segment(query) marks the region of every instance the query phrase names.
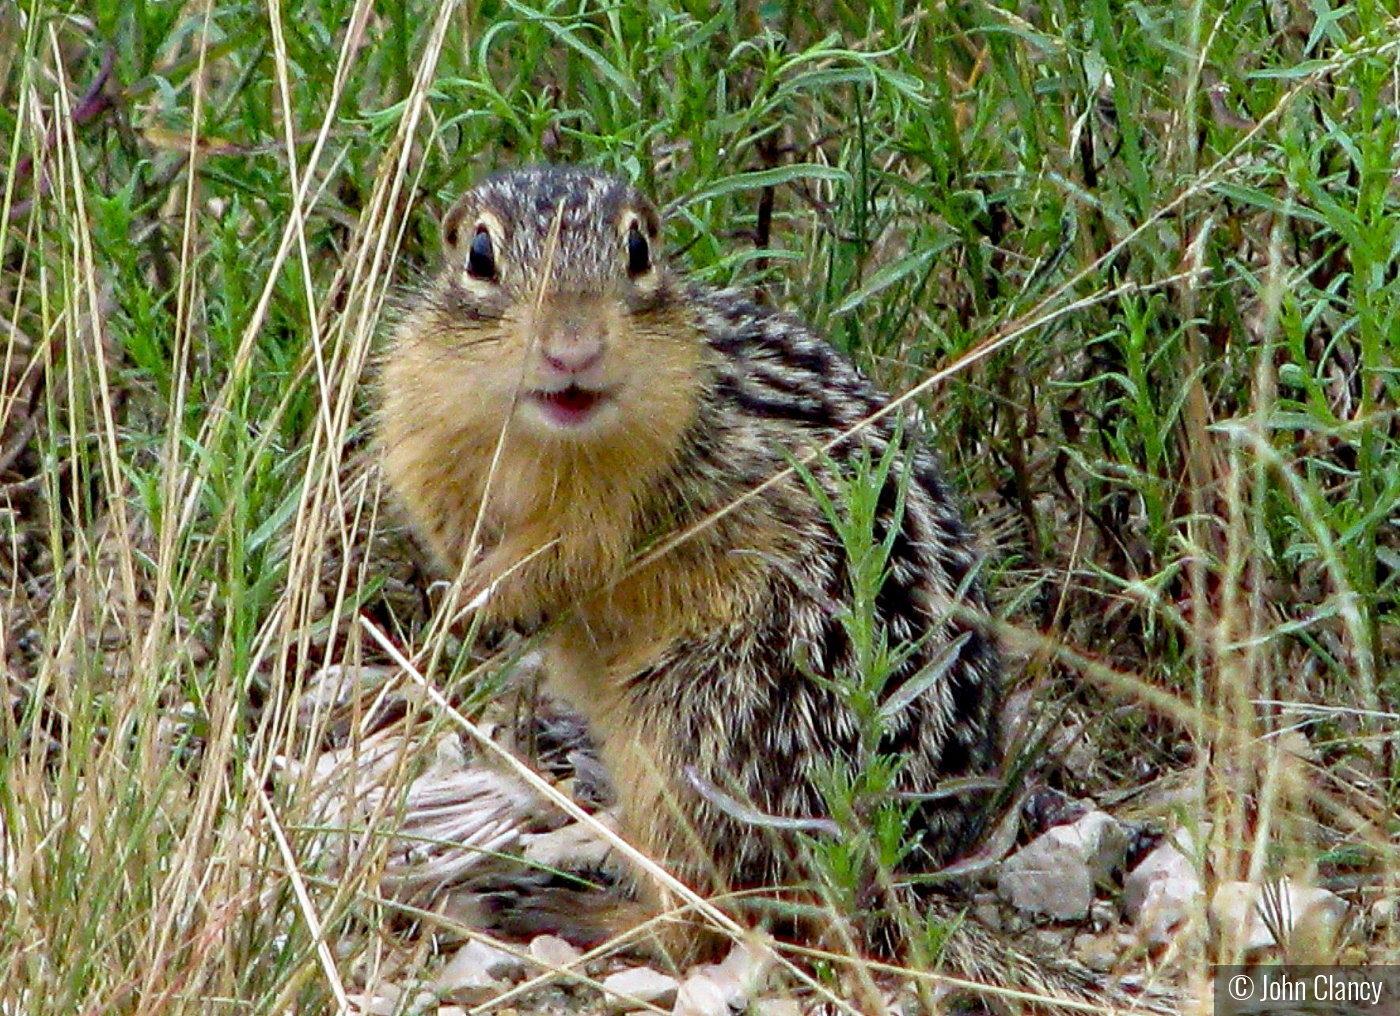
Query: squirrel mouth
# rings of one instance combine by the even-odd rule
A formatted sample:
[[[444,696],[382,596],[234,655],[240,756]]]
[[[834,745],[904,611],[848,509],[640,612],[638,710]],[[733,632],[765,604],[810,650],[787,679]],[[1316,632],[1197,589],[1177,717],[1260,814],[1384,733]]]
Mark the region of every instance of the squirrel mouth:
[[[532,399],[541,408],[548,422],[561,427],[575,427],[587,421],[607,398],[605,393],[582,388],[577,385],[572,385],[557,391],[536,391],[531,393]]]

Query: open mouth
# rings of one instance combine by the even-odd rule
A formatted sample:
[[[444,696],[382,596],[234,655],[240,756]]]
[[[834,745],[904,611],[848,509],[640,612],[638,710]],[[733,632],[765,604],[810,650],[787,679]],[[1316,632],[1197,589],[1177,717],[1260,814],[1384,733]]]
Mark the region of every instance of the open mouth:
[[[586,422],[607,398],[605,393],[582,388],[576,385],[552,392],[538,391],[531,393],[531,398],[542,410],[547,420],[557,426],[572,427]]]

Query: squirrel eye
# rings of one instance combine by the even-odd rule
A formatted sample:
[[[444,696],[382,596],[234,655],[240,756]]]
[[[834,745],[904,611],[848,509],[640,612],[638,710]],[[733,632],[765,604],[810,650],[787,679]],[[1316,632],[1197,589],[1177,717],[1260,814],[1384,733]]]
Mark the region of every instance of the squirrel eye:
[[[647,239],[635,220],[630,226],[627,237],[628,273],[633,277],[643,274],[651,267],[649,247]]]
[[[486,280],[495,280],[497,273],[492,241],[489,232],[485,226],[478,225],[468,252],[467,263],[468,274],[474,278]]]

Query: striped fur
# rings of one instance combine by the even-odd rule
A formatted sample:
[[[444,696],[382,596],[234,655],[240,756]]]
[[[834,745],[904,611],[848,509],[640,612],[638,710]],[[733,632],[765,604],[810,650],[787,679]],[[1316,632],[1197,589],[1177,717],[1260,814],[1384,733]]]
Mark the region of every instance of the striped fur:
[[[626,832],[695,888],[713,890],[792,884],[805,874],[790,838],[738,819],[686,777],[693,770],[725,794],[779,817],[822,817],[822,772],[857,757],[857,719],[822,677],[848,673],[854,659],[837,611],[849,598],[848,564],[836,532],[803,479],[787,467],[806,457],[813,477],[834,498],[840,485],[815,450],[829,443],[831,460],[848,467],[862,448],[879,458],[896,440],[898,460],[881,495],[877,539],[898,528],[878,611],[891,640],[919,645],[885,687],[897,689],[965,633],[954,663],[890,722],[880,747],[905,757],[900,789],[928,793],[946,778],[989,774],[998,764],[999,659],[982,623],[977,552],[914,420],[893,414],[862,427],[888,400],[832,347],[797,319],[756,305],[737,293],[687,283],[660,261],[657,213],[627,183],[585,169],[539,168],[495,176],[467,194],[446,220],[447,264],[401,320],[385,363],[382,426],[387,476],[449,570],[465,569],[470,593],[491,588],[485,608],[495,623],[545,631],[550,685],[586,716],[619,792]],[[597,387],[608,394],[594,421],[563,434],[532,417],[521,392],[542,385],[541,351],[596,319],[604,339]],[[935,867],[970,846],[975,810],[966,800],[946,800],[921,810],[922,846],[909,865]],[[466,246],[477,229],[491,229],[500,277],[487,284],[463,275]],[[653,240],[654,269],[630,277],[622,243],[631,221]]]

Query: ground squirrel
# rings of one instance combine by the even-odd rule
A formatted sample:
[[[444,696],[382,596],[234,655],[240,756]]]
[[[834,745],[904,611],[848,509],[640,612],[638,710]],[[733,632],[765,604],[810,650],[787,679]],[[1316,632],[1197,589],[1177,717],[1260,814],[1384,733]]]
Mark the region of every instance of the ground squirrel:
[[[465,571],[467,587],[493,623],[544,632],[547,682],[585,716],[618,791],[625,834],[702,892],[792,884],[804,874],[788,835],[745,820],[727,801],[732,798],[774,816],[812,818],[828,813],[821,787],[825,771],[856,756],[858,734],[854,713],[826,679],[853,666],[850,641],[838,617],[852,583],[841,541],[810,483],[837,497],[832,464],[851,465],[860,449],[897,456],[880,498],[875,537],[894,535],[877,613],[891,642],[910,649],[887,691],[936,676],[889,717],[880,749],[903,759],[901,790],[926,794],[948,778],[987,775],[998,765],[999,659],[980,615],[979,556],[914,420],[893,412],[841,439],[889,401],[834,348],[794,317],[755,304],[739,293],[686,282],[663,260],[658,212],[631,185],[610,175],[582,168],[541,167],[497,174],[466,193],[443,221],[445,264],[412,298],[395,330],[382,372],[382,437],[388,481],[447,569]],[[922,840],[906,866],[932,869],[970,846],[974,810],[966,800],[943,798],[915,814]]]

